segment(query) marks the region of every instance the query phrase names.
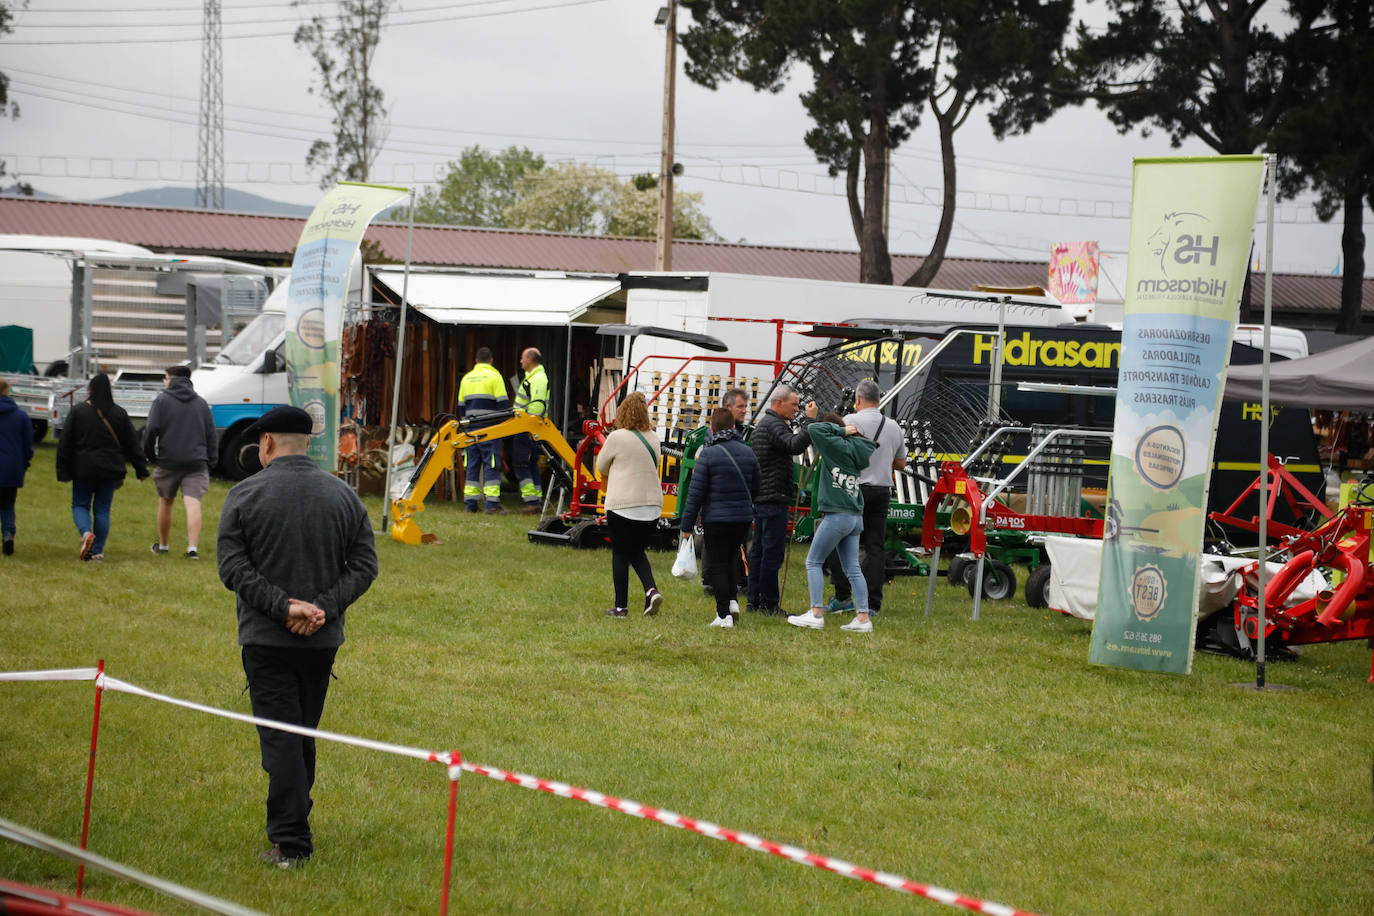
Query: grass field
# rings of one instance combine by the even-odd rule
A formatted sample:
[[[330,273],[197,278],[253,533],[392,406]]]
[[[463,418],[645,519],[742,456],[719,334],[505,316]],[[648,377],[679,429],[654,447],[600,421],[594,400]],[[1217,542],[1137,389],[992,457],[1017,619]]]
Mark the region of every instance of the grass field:
[[[671,580],[668,553],[653,558],[667,602],[658,618],[609,619],[609,555],[529,545],[522,516],[484,518],[435,504],[420,519],[443,543],[418,549],[379,539],[381,578],[351,612],[322,728],[420,747],[461,750],[467,760],[573,783],[1016,907],[1048,913],[1374,913],[1369,654],[1363,643],[1315,647],[1269,671],[1271,681],[1298,689],[1260,694],[1232,686],[1254,680],[1253,666],[1201,654],[1187,679],[1088,666],[1089,624],[1014,602],[985,603],[975,623],[967,593],[941,584],[934,615],[923,615],[924,579],[895,582],[871,636],[797,630],[778,619],[745,618],[734,632],[706,627],[713,612],[697,584]],[[447,783],[441,766],[322,744],[313,818],[317,855],[305,870],[283,874],[258,865],[266,784],[251,727],[123,694],[105,693],[90,848],[132,866],[269,913],[435,913],[439,900]],[[104,565],[79,563],[66,488],[53,481],[54,447],[42,446],[20,497],[18,554],[0,561],[0,671],[90,665],[103,657],[112,675],[160,692],[244,713],[249,709],[235,638],[233,599],[216,578],[213,532],[226,485],[211,490],[200,563],[182,560],[184,516],[176,519],[171,556],[150,556],[155,498],[151,483],[128,483],[115,497],[115,526]],[[453,898],[455,912],[947,912],[942,906],[640,820],[468,775],[460,786]],[[0,816],[73,842],[78,840],[93,691],[89,684],[0,684]],[[34,850],[0,842],[0,876],[71,891],[76,869]],[[88,871],[88,894],[161,912],[190,912],[151,892]],[[805,604],[800,548],[794,548],[784,603]]]

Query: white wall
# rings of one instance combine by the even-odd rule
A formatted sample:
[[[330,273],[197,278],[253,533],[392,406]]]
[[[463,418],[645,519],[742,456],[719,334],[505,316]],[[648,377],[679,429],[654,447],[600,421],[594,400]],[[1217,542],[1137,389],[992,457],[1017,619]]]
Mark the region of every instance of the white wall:
[[[0,324],[28,327],[34,332],[34,362],[39,373],[51,362],[65,358],[68,351],[72,316],[71,296],[72,284],[71,260],[66,257],[38,252],[14,250],[0,250]]]

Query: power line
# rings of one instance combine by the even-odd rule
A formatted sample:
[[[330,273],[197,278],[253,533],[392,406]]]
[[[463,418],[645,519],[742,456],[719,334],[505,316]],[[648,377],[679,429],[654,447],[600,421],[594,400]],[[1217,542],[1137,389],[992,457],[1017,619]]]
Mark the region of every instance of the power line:
[[[560,2],[509,10],[502,10],[464,15],[445,16],[426,19],[399,21],[392,20],[383,24],[384,29],[488,18],[580,6],[607,2],[607,0],[560,0]],[[161,38],[131,38],[48,40],[17,40],[5,39],[0,45],[12,47],[25,46],[74,46],[116,44],[124,45],[145,44],[167,44],[197,42],[201,40],[200,36]],[[222,40],[230,40],[291,37],[296,33],[294,29],[289,32],[276,32],[224,35]]]
[[[25,29],[75,29],[98,30],[120,29],[179,28],[200,27],[200,22],[114,23],[93,24],[89,23],[26,23],[22,24]],[[519,0],[472,0],[466,3],[448,3],[436,6],[423,7],[399,11],[408,14],[415,14],[462,8],[514,2]],[[301,21],[300,17],[283,18],[275,17],[266,19],[228,21],[224,24],[234,26],[297,23]],[[145,9],[137,12],[153,12],[157,13],[191,11],[188,9]],[[89,10],[80,12],[85,16],[92,12],[112,12],[108,10]],[[272,4],[279,10],[283,4]],[[520,12],[524,10],[510,10],[505,12]]]

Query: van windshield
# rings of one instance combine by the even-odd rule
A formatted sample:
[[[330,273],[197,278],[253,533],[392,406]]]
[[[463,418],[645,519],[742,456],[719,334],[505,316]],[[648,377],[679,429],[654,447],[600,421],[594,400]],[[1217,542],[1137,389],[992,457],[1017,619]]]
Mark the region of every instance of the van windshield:
[[[246,365],[274,343],[283,332],[285,324],[285,314],[279,310],[261,313],[231,340],[213,360],[214,364]]]

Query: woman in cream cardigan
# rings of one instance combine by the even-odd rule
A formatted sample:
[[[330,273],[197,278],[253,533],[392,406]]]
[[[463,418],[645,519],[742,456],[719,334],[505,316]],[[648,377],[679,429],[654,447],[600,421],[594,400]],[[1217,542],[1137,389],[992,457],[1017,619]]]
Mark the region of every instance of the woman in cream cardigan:
[[[605,508],[611,543],[614,605],[605,612],[607,616],[623,618],[628,615],[628,572],[633,567],[645,591],[643,615],[656,615],[664,599],[655,586],[654,576],[645,551],[656,529],[662,510],[663,496],[659,473],[660,442],[650,423],[644,395],[635,391],[624,399],[617,410],[614,430],[607,437],[598,454],[596,466],[605,481]]]

